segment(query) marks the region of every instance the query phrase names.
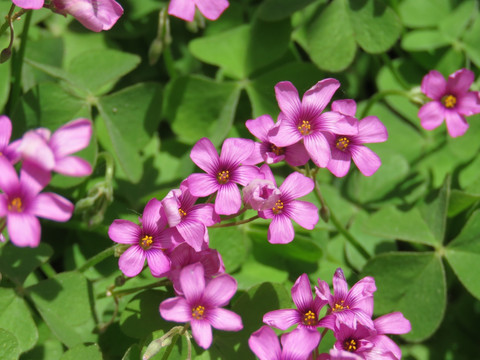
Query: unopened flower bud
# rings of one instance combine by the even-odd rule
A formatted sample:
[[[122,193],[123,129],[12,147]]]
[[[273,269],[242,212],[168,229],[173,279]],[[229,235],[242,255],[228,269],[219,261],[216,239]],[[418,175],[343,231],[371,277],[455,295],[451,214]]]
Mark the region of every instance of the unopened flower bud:
[[[10,48],[6,48],[2,50],[0,54],[0,64],[5,62],[9,60],[12,54],[11,50]]]
[[[252,208],[253,210],[260,211],[273,208],[278,200],[280,199],[281,191],[277,188],[273,182],[269,180],[259,179],[253,179],[243,190],[243,195],[246,206]]]

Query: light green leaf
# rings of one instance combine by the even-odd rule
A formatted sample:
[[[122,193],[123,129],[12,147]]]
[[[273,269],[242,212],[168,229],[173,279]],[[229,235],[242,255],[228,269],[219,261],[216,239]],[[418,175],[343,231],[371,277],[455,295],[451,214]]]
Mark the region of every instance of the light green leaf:
[[[210,240],[209,247],[216,250],[221,254],[225,267],[227,273],[231,273],[235,271],[245,262],[247,255],[247,248],[248,240],[243,228],[229,227],[225,228],[209,228],[208,231]]]
[[[475,21],[468,31],[464,34],[463,38],[464,44],[464,48],[468,56],[477,67],[480,66],[480,38],[478,35],[480,31],[480,17],[477,17]]]
[[[97,344],[87,345],[80,344],[70,349],[64,353],[60,360],[76,360],[80,359],[97,360],[102,360],[103,358],[99,348]]]
[[[405,0],[400,3],[399,11],[402,21],[406,26],[415,28],[432,27],[437,26],[439,22],[448,17],[451,11],[451,5],[449,0],[431,0],[427,1],[409,0]]]
[[[462,0],[458,5],[449,15],[439,23],[439,30],[443,33],[444,37],[452,41],[457,41],[471,21],[478,15],[478,2],[475,0]]]
[[[21,351],[17,340],[15,336],[10,332],[4,329],[0,328],[0,358],[3,360],[17,360],[20,355]]]
[[[440,32],[436,30],[432,30],[426,29],[427,30],[420,29],[422,30],[414,30],[407,33],[403,36],[401,44],[404,49],[408,51],[426,51],[436,49],[445,46],[449,45],[449,40]]]
[[[442,322],[446,306],[446,287],[444,269],[440,258],[435,253],[391,253],[380,255],[370,260],[365,267],[362,274],[374,277],[377,289],[375,296],[375,313],[381,315],[399,310],[411,322],[412,328],[410,333],[403,335],[405,339],[412,341],[420,341],[424,340],[433,334]]]

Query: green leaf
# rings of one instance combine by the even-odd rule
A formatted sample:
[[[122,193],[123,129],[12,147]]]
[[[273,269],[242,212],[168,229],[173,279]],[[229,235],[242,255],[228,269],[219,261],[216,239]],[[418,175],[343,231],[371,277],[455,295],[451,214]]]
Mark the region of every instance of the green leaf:
[[[258,8],[258,15],[262,20],[269,21],[275,21],[283,19],[290,16],[295,12],[302,9],[316,0],[298,0],[294,1],[288,0],[266,0],[262,2]]]
[[[203,77],[192,77],[178,78],[172,83],[168,92],[167,107],[166,111],[172,121],[171,126],[180,141],[192,145],[202,137],[208,137],[215,145],[219,145],[225,138],[231,129],[240,94],[240,88],[238,84],[231,82],[219,83]]]
[[[370,260],[363,270],[363,275],[374,276],[377,289],[375,296],[375,313],[379,315],[399,310],[411,323],[412,329],[410,333],[402,336],[409,341],[420,341],[424,340],[433,334],[442,322],[446,306],[446,285],[443,265],[440,258],[435,253],[391,253],[378,256]]]
[[[451,11],[451,5],[449,0],[431,0],[427,1],[409,0],[405,0],[400,3],[399,11],[402,21],[406,26],[415,28],[428,27],[433,27],[437,26],[439,22],[448,17]]]
[[[38,333],[37,328],[30,314],[30,310],[23,299],[16,295],[13,289],[7,288],[0,288],[0,328],[7,330],[13,334],[16,338],[20,351],[24,352],[32,348],[36,343],[38,339]]]
[[[66,272],[59,274],[53,278],[41,281],[37,284],[25,289],[40,314],[51,330],[68,348],[84,342],[92,341],[95,337],[92,333],[94,326],[95,326],[90,301],[90,294],[86,278],[81,274],[74,272]]]
[[[281,58],[286,52],[289,44],[291,27],[288,19],[283,21],[273,22],[266,22],[256,19],[252,25],[243,25],[234,29],[215,35],[203,38],[197,38],[189,43],[189,48],[193,55],[202,61],[221,67],[227,75],[239,79],[245,79],[257,70],[268,65]]]
[[[8,100],[8,98],[10,90],[11,74],[10,76],[11,70],[10,72],[11,67],[6,64],[1,65],[0,63],[0,109],[2,109],[2,113],[6,112],[5,111],[4,108]]]
[[[471,60],[477,67],[480,66],[480,38],[478,35],[480,31],[480,17],[477,17],[475,21],[468,31],[463,35],[464,46],[463,46],[468,56]]]
[[[80,359],[97,360],[102,360],[103,358],[99,348],[97,344],[87,345],[80,344],[70,349],[64,353],[60,360],[76,360]]]
[[[18,285],[22,285],[28,275],[43,263],[46,263],[53,253],[52,247],[45,243],[41,243],[37,248],[24,248],[13,246],[13,244],[8,244],[0,248],[0,272]]]
[[[472,20],[478,15],[478,2],[474,0],[466,0],[460,2],[456,8],[450,13],[448,17],[442,20],[439,24],[439,30],[441,31],[445,38],[455,41],[459,39],[459,38]]]
[[[16,338],[13,334],[6,330],[0,328],[0,358],[3,360],[17,360],[20,355],[21,351],[18,342]]]
[[[128,73],[137,67],[141,60],[139,56],[111,49],[94,49],[81,54],[74,58],[67,68],[68,73],[74,79],[76,83],[89,90],[94,94],[98,95],[106,92],[124,75]]]
[[[209,228],[208,231],[210,240],[209,247],[216,250],[221,254],[227,273],[231,273],[235,271],[245,262],[247,255],[247,237],[243,228],[231,227],[224,228]]]
[[[478,299],[480,299],[480,285],[478,281],[478,274],[480,270],[479,263],[480,265],[480,211],[476,210],[470,218],[460,234],[445,248],[445,255],[449,263],[462,284],[466,287],[469,292]]]
[[[403,48],[408,51],[424,51],[436,49],[445,46],[449,45],[449,40],[440,32],[436,30],[432,30],[426,29],[427,30],[420,29],[422,30],[414,30],[407,33],[403,36],[401,44]]]
[[[480,194],[473,194],[455,189],[452,189],[451,193],[448,211],[448,217],[454,217],[474,204],[480,201]]]

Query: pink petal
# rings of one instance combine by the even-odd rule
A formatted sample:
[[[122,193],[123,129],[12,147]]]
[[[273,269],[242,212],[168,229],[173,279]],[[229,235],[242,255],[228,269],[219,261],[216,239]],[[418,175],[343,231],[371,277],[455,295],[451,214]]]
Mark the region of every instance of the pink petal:
[[[194,196],[202,197],[207,196],[214,193],[218,190],[220,186],[215,176],[209,174],[201,173],[195,173],[190,175],[187,179],[188,180],[189,188],[191,192]]]
[[[411,329],[411,325],[409,321],[405,318],[401,312],[395,312],[388,314],[384,315],[374,320],[375,329],[377,330],[378,334],[403,334],[408,333]]]
[[[351,159],[351,155],[349,151],[342,151],[334,148],[331,149],[332,157],[328,163],[327,168],[337,177],[341,177],[346,176],[348,172],[350,167]]]
[[[171,266],[171,261],[164,253],[161,249],[154,248],[150,248],[150,249],[146,251],[146,256],[148,265],[153,276],[158,277],[165,273],[169,271]]]
[[[316,132],[304,138],[305,147],[310,156],[312,160],[317,166],[325,168],[327,165],[331,157],[331,152],[330,147],[327,140],[322,132]]]
[[[211,325],[205,320],[198,320],[192,319],[191,324],[192,334],[197,344],[201,347],[205,349],[209,348],[212,342],[212,332]]]
[[[346,299],[348,292],[348,285],[345,278],[343,271],[341,268],[337,268],[334,275],[333,280],[334,295],[335,301],[344,300]]]
[[[276,334],[272,329],[267,326],[262,326],[261,328],[253,333],[248,340],[249,346],[253,353],[261,360],[278,360],[282,359],[280,344]]]
[[[44,169],[29,161],[24,161],[20,173],[20,181],[22,188],[27,189],[29,193],[33,195],[38,193],[50,182],[51,178],[50,171]]]
[[[441,125],[445,117],[445,109],[443,105],[438,101],[431,101],[421,107],[418,113],[418,117],[420,118],[422,127],[427,130],[432,130],[436,128]]]
[[[285,331],[290,327],[301,322],[301,315],[297,310],[293,309],[279,309],[281,310],[276,310],[266,313],[263,317],[263,322],[268,325],[279,329]]]
[[[338,80],[332,78],[328,78],[320,81],[307,91],[305,93],[302,99],[302,109],[308,109],[309,113],[314,116],[318,116],[326,107],[330,101],[335,92],[340,86],[340,84]]]
[[[320,118],[323,123],[323,129],[324,129],[335,134],[344,135],[358,135],[358,120],[354,117],[342,115],[338,113],[334,112],[326,112],[321,114]]]
[[[177,17],[186,21],[193,21],[195,13],[195,4],[193,0],[171,0],[169,6],[168,10],[168,14]]]
[[[177,297],[171,298],[165,300],[160,304],[159,309],[161,315],[165,320],[177,322],[187,322],[191,320],[192,316],[192,311],[191,307],[183,297]]]
[[[0,119],[0,154],[2,153],[9,143],[11,135],[12,129],[11,121],[10,120],[7,116],[1,114]]]
[[[455,108],[459,114],[466,116],[470,116],[475,114],[480,113],[480,92],[469,92],[457,98],[457,102]]]
[[[11,240],[16,246],[23,247],[37,247],[40,242],[41,229],[39,220],[34,216],[29,214],[23,213],[9,213],[7,216],[7,227],[9,236]]]
[[[4,217],[7,215],[8,211],[8,197],[6,194],[2,193],[0,193],[0,217]]]
[[[374,345],[374,350],[369,354],[370,356],[368,360],[374,360],[374,356],[380,356],[386,359],[397,360],[402,358],[402,354],[401,350],[397,344],[391,339],[387,336],[383,335],[379,335],[369,339]],[[380,355],[379,352],[383,353]]]
[[[350,290],[344,302],[351,308],[357,308],[361,310],[366,314],[371,317],[373,313],[374,300],[373,295],[376,290],[375,280],[371,277],[364,277],[353,286]]]
[[[119,267],[125,276],[129,277],[133,277],[137,275],[142,271],[145,261],[146,256],[145,251],[138,245],[132,245],[120,256],[119,261]]]
[[[352,156],[354,162],[362,174],[366,176],[370,176],[374,174],[378,169],[381,165],[381,161],[377,154],[368,148],[364,146],[351,145],[350,149]]]
[[[451,137],[458,137],[464,135],[467,130],[468,130],[469,126],[464,117],[455,111],[451,110],[446,110],[445,113],[446,123],[447,129]]]
[[[201,263],[194,263],[196,264],[189,265],[182,269],[180,276],[180,281],[183,292],[185,297],[189,304],[193,304],[199,301],[202,297],[204,292],[205,286],[204,269]]]
[[[314,188],[315,184],[314,184],[313,180],[298,172],[293,172],[285,179],[280,188],[282,195],[281,197],[283,202],[288,202],[306,195],[310,193]]]
[[[303,139],[303,137],[298,129],[295,121],[287,118],[285,114],[280,113],[279,118],[279,122],[277,122],[276,126],[272,128],[269,132],[269,141],[278,147],[284,147],[295,144]]]
[[[187,243],[197,251],[202,250],[206,229],[205,225],[199,222],[191,220],[193,221],[186,221],[179,223],[176,227],[178,231],[185,241]]]
[[[42,193],[37,195],[32,204],[31,212],[37,216],[60,222],[66,222],[71,218],[74,208],[73,204],[69,201],[63,197],[57,194],[53,193]]]
[[[284,244],[288,243],[292,241],[294,237],[294,231],[292,223],[288,216],[281,214],[279,214],[274,216],[270,225],[269,225],[267,237],[269,242],[273,244]]]
[[[348,116],[355,117],[356,109],[356,103],[354,100],[350,99],[347,99],[343,100],[337,100],[332,102],[331,107],[332,111],[335,111]]]
[[[218,19],[225,9],[229,7],[229,2],[226,0],[195,0],[195,3],[201,13],[208,19],[213,21]]]
[[[87,176],[92,174],[92,168],[89,162],[79,157],[73,156],[69,156],[59,159],[57,159],[55,165],[53,169],[56,172],[67,176],[78,177]]]
[[[250,133],[263,142],[268,141],[268,133],[271,128],[275,125],[273,120],[270,115],[264,115],[252,120],[247,120],[245,125],[249,129]]]
[[[208,302],[210,306],[217,307],[226,306],[235,293],[237,289],[237,283],[235,279],[228,274],[224,274],[217,277],[211,280],[207,285],[205,289],[203,299]]]
[[[421,91],[425,94],[430,98],[436,100],[440,100],[446,93],[447,83],[442,74],[435,70],[431,70],[422,80],[421,87]]]
[[[207,138],[202,138],[192,148],[190,156],[192,160],[196,165],[209,174],[215,175],[216,177],[216,172],[219,165],[219,156],[214,146],[211,141]]]
[[[302,166],[306,164],[310,158],[310,156],[306,150],[303,142],[298,142],[285,148],[285,160],[289,165],[294,166]]]
[[[17,6],[26,9],[38,9],[42,8],[44,4],[44,0],[12,0],[12,2]]]
[[[61,158],[79,151],[87,147],[89,144],[92,133],[92,124],[90,120],[86,119],[78,119],[69,122],[61,127],[52,134],[49,144],[56,158]]]
[[[310,282],[308,275],[304,273],[298,278],[292,288],[291,293],[293,301],[299,310],[303,312],[303,311],[311,308],[313,304],[313,297]]]
[[[34,163],[38,166],[46,170],[52,170],[55,165],[55,158],[53,153],[51,149],[48,145],[46,139],[34,131],[29,131],[23,135],[22,141],[18,149],[21,154],[23,159],[25,159]]]
[[[232,168],[236,167],[250,156],[254,149],[254,143],[252,140],[239,138],[228,138],[223,143],[221,152],[220,157],[220,163],[224,166],[228,168]]]
[[[166,226],[166,216],[164,215],[162,203],[156,198],[151,198],[148,202],[145,207],[142,216],[142,223],[143,227],[147,232],[152,233],[156,232],[162,229]]]
[[[384,124],[375,116],[368,116],[361,120],[358,125],[358,135],[354,137],[356,142],[363,144],[368,143],[376,143],[383,142],[387,141],[388,137],[388,133],[386,128]]]
[[[138,244],[142,233],[140,226],[130,221],[126,220],[116,219],[110,226],[108,232],[110,239],[118,243],[123,244]]]
[[[231,179],[231,181],[239,184],[243,186],[244,186],[248,185],[251,181],[259,176],[259,170],[256,166],[246,165],[242,165],[237,168],[233,173]]]
[[[304,359],[308,358],[314,349],[318,346],[321,337],[319,331],[305,328],[298,328],[287,334],[282,335],[281,340],[283,348],[283,353],[282,359],[287,360]]]
[[[447,93],[452,94],[459,96],[459,95],[467,92],[474,81],[475,77],[474,73],[470,70],[466,69],[461,69],[450,75],[447,81]]]
[[[209,309],[207,316],[207,321],[215,328],[220,330],[229,331],[239,331],[243,329],[242,320],[240,316],[232,311],[221,308],[215,308],[213,309]]]
[[[309,202],[302,201],[296,200],[288,203],[288,214],[292,220],[302,227],[309,230],[313,230],[315,226],[319,221],[318,208],[313,204]]]
[[[187,216],[188,220],[198,221],[206,226],[211,226],[221,221],[219,217],[214,211],[214,204],[197,204],[188,211]]]
[[[243,161],[242,164],[245,165],[256,165],[264,161],[264,152],[262,149],[264,144],[256,142],[255,144],[254,142],[254,149],[248,158]],[[265,153],[266,157],[270,153]]]
[[[301,103],[299,97],[298,91],[292,83],[288,81],[284,81],[276,84],[275,87],[275,91],[276,97],[279,107],[284,114],[286,118],[291,119],[296,119],[300,115],[301,111]]]
[[[223,215],[229,215],[237,213],[240,209],[242,202],[240,190],[238,188],[237,184],[232,182],[228,182],[228,183],[221,185],[218,191],[217,196],[215,202],[215,213]]]
[[[9,194],[16,191],[19,186],[19,180],[15,169],[11,163],[4,157],[0,155],[0,189],[5,193]]]
[[[330,306],[334,306],[334,299],[331,293],[329,285],[325,281],[318,279],[318,286],[315,287],[315,292],[318,297],[323,301],[327,301],[330,305]]]

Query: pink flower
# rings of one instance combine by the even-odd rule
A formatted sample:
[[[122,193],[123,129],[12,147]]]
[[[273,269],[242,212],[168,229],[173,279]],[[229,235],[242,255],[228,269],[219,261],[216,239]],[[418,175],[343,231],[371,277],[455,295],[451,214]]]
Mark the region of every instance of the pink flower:
[[[369,116],[360,121],[355,118],[356,104],[354,100],[339,100],[333,102],[331,106],[332,110],[352,119],[353,122],[358,124],[358,134],[354,135],[347,135],[339,133],[332,134],[328,134],[332,157],[328,163],[327,167],[336,177],[343,177],[348,173],[352,159],[364,176],[371,176],[377,171],[381,164],[381,161],[377,154],[362,144],[368,143],[375,143],[387,141],[388,133],[386,128],[380,120],[375,116]]]
[[[123,9],[120,4],[113,0],[52,0],[58,12],[64,15],[69,14],[76,18],[81,24],[90,30],[97,32],[104,30],[108,30],[113,27],[117,21],[123,14]]]
[[[44,4],[44,0],[12,0],[12,1],[15,5],[25,9],[38,9],[42,8]]]
[[[142,270],[146,259],[152,275],[158,277],[170,270],[170,259],[165,255],[163,250],[168,249],[171,244],[169,230],[164,230],[167,222],[161,202],[154,198],[146,204],[141,220],[141,226],[127,220],[116,219],[110,226],[108,233],[109,237],[117,243],[131,245],[119,258],[119,267],[126,277],[133,277],[139,274]]]
[[[257,211],[262,211],[273,208],[278,200],[280,199],[281,191],[276,186],[274,182],[268,179],[261,179],[257,178],[252,180],[243,190],[243,199],[246,207],[250,208]],[[259,175],[265,177],[265,174],[271,174],[268,164],[263,164],[260,169]]]
[[[193,336],[198,345],[205,349],[209,348],[212,342],[212,332],[211,327],[221,330],[232,331],[240,331],[243,327],[241,317],[234,312],[221,308],[226,305],[235,293],[237,288],[237,284],[234,278],[226,274],[216,277],[205,285],[204,269],[201,263],[196,263],[186,267],[181,271],[180,278],[180,282],[182,289],[184,295],[164,300],[160,305],[160,313],[163,318],[169,321],[180,322],[190,322]]]
[[[306,164],[310,158],[302,142],[298,142],[292,145],[284,147],[276,147],[269,139],[269,133],[275,126],[275,125],[270,115],[263,115],[255,119],[246,121],[246,126],[252,135],[261,140],[261,143],[255,143],[255,148],[250,158],[243,163],[248,164],[255,165],[264,161],[268,164],[276,163],[285,160],[290,166],[302,166]]]
[[[296,281],[291,291],[293,301],[297,307],[297,309],[286,309],[276,310],[266,313],[263,318],[263,322],[268,325],[282,330],[286,330],[290,327],[297,324],[299,328],[305,327],[315,331],[318,326],[318,320],[319,312],[327,302],[326,300],[321,300],[317,297],[313,298],[311,285],[307,274],[302,274]]]
[[[90,120],[86,119],[76,119],[62,126],[51,135],[49,130],[45,128],[39,128],[25,133],[18,150],[25,161],[34,163],[37,166],[48,171],[55,171],[61,174],[69,176],[86,176],[91,174],[92,170],[91,165],[85,160],[79,157],[69,155],[86,148],[89,144],[92,132],[92,124]]]
[[[240,164],[249,157],[254,147],[254,142],[250,140],[238,138],[229,138],[224,141],[222,148],[221,155],[219,156],[216,149],[208,138],[202,138],[193,147],[190,157],[194,163],[207,173],[206,174],[192,173],[188,178],[188,183],[191,194],[195,196],[202,197],[210,195],[217,192],[215,203],[215,212],[218,214],[229,215],[238,212],[242,204],[241,194],[237,184],[245,186],[258,175],[258,167]]]
[[[186,242],[196,250],[194,251],[199,251],[208,246],[209,239],[208,235],[207,226],[211,226],[216,223],[220,222],[219,216],[215,213],[213,204],[195,204],[197,198],[190,193],[187,182],[185,179],[180,186],[180,189],[176,189],[169,192],[162,202],[170,228],[175,228],[182,240]]]
[[[339,321],[354,329],[358,322],[373,330],[373,323],[371,319],[374,305],[373,294],[376,290],[375,281],[372,277],[365,277],[359,281],[349,290],[342,268],[338,268],[334,274],[333,281],[334,295],[332,296],[329,286],[325,281],[318,279],[318,287],[315,287],[315,292],[320,299],[328,302],[330,309],[325,317],[319,321],[319,326],[328,328],[333,330]]]
[[[229,2],[226,0],[171,0],[169,5],[168,12],[169,14],[184,20],[187,21],[193,21],[195,13],[196,6],[200,12],[209,20],[214,20],[218,19],[225,9],[229,6]]]
[[[41,232],[40,223],[37,217],[47,218],[55,221],[64,222],[69,220],[73,211],[73,204],[66,199],[54,193],[39,193],[50,182],[50,174],[30,164],[25,165],[22,168],[19,179],[13,165],[4,157],[0,157],[0,188],[3,192],[0,196],[0,217],[6,217],[7,227],[10,238],[15,245],[23,247],[27,246],[31,247],[35,247],[39,245]]]
[[[320,334],[316,331],[305,328],[299,328],[287,334],[282,335],[281,339],[283,350],[281,347],[276,334],[272,329],[267,326],[263,326],[251,335],[248,341],[250,349],[261,360],[307,360],[320,341]]]
[[[313,162],[320,167],[326,167],[331,156],[330,147],[325,134],[332,133],[339,133],[349,135],[355,135],[358,131],[356,123],[336,112],[330,112],[322,113],[330,101],[335,91],[339,88],[340,84],[336,79],[328,78],[319,82],[306,92],[300,102],[298,93],[293,84],[287,81],[278,83],[275,87],[276,97],[281,110],[276,127],[270,131],[269,140],[278,147],[285,147],[296,143],[302,140],[305,147]]]
[[[268,241],[271,243],[278,243],[283,244],[291,242],[294,237],[294,230],[292,220],[302,227],[312,231],[319,219],[318,209],[314,204],[296,199],[306,195],[314,189],[314,184],[313,180],[297,172],[294,172],[288,176],[280,187],[281,194],[279,199],[273,208],[258,212],[260,217],[266,219],[273,219],[268,230]],[[270,169],[266,173],[266,179],[271,181],[276,184]]]
[[[464,117],[480,113],[480,95],[477,91],[468,91],[474,80],[474,73],[466,69],[460,69],[449,76],[446,82],[444,78],[438,71],[432,70],[422,79],[421,90],[425,95],[434,100],[422,106],[418,113],[422,127],[428,130],[432,130],[440,126],[445,118],[448,133],[453,137],[457,137],[463,135],[469,126]]]
[[[17,140],[11,143],[10,142],[11,135],[12,131],[12,125],[10,120],[7,116],[1,115],[0,118],[0,155],[5,157],[13,164],[19,161],[20,155],[18,151],[18,147],[21,141]]]

